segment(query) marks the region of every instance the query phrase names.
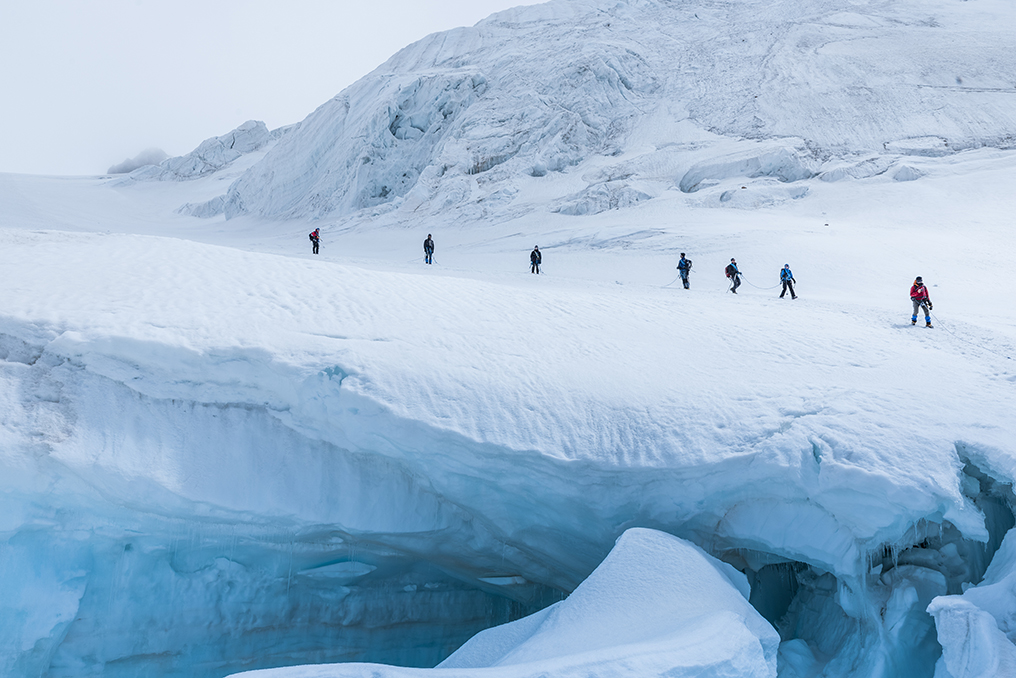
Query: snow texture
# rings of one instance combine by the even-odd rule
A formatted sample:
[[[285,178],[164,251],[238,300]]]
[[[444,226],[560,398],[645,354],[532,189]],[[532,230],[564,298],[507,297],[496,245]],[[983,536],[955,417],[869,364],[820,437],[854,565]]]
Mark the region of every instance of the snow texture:
[[[668,164],[655,189],[628,183],[593,184],[559,196],[558,212],[575,215],[626,208],[673,186],[692,192],[729,178],[745,181],[766,176],[793,183],[814,176],[824,164],[863,154],[936,157],[980,147],[1013,148],[1016,57],[1011,47],[1016,37],[1011,7],[997,0],[972,3],[878,0],[845,6],[834,0],[759,2],[668,2],[661,0],[554,0],[545,4],[501,12],[474,26],[432,35],[404,50],[312,113],[297,131],[231,187],[224,207],[227,218],[247,213],[276,218],[342,216],[387,205],[413,215],[471,211],[486,197],[518,189],[520,177],[559,173],[590,159],[635,155],[643,166]],[[751,209],[805,196],[778,190],[747,201],[711,200],[710,205]],[[511,199],[500,205],[484,204],[488,214],[510,215]],[[920,176],[913,168],[903,168],[894,177],[905,182]],[[651,176],[637,170],[622,178],[645,182]]]
[[[1006,674],[1012,655],[1015,498],[1016,318],[1002,272],[1013,246],[1011,188],[1016,178],[1012,52],[1016,7],[1007,2],[731,3],[595,2],[576,0],[514,10],[411,46],[286,134],[209,171],[195,155],[180,181],[0,176],[0,572],[0,676],[217,678],[238,671],[341,662],[433,667],[486,628],[458,657],[530,656],[532,663],[435,671],[553,673],[559,659],[579,673],[652,674],[645,660],[707,675],[772,675],[772,636],[742,602],[746,580],[750,605],[780,636],[776,665],[781,678],[940,678]],[[652,590],[640,630],[566,623],[568,609],[632,615],[630,592]],[[917,274],[930,284],[935,328],[912,327],[908,289]],[[799,282],[797,300],[777,298],[778,271],[789,261]],[[735,256],[746,281],[733,296],[721,271]],[[694,259],[690,291],[676,284],[678,253]],[[677,629],[685,612],[719,607],[707,622]],[[545,253],[542,276],[527,272],[534,243]],[[576,643],[586,636],[619,641],[600,651]],[[421,263],[427,232],[436,240],[435,264]],[[319,225],[322,252],[312,256],[306,233]],[[622,548],[590,579],[623,533]],[[208,157],[229,157],[217,139]]]

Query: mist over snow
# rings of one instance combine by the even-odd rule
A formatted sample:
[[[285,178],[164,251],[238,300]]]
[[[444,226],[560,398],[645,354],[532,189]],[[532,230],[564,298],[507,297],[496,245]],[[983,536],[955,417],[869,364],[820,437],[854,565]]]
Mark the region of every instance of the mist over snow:
[[[634,676],[779,678],[979,678],[1016,675],[1016,318],[1006,281],[1016,167],[1016,6],[1001,0],[836,3],[558,0],[515,10],[412,44],[295,125],[273,131],[255,119],[178,156],[109,179],[0,175],[0,644],[0,676],[217,678],[251,670],[251,678]],[[934,303],[931,328],[911,324],[910,284],[921,274]],[[779,298],[779,270],[792,265],[799,298]],[[745,283],[731,295],[722,269],[736,257]],[[695,262],[685,290],[674,266],[683,251]],[[528,272],[532,246],[543,251],[543,274]],[[422,241],[435,238],[435,264],[423,264]],[[308,231],[321,228],[321,254],[311,254]]]
[[[108,174],[126,174],[146,165],[157,165],[168,158],[168,155],[160,149],[156,148],[149,148],[141,152],[133,158],[129,158],[118,164],[111,166],[107,171]]]

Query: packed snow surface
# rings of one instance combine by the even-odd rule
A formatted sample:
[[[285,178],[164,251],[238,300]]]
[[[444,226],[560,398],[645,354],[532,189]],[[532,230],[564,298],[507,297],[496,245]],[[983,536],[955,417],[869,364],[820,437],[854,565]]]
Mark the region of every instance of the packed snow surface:
[[[438,673],[650,672],[666,665],[690,675],[772,675],[774,658],[780,677],[960,678],[1005,674],[1013,659],[1016,477],[1016,319],[1004,275],[1012,248],[1013,122],[1013,4],[1000,2],[738,3],[589,2],[576,0],[511,11],[413,45],[282,135],[249,125],[152,169],[160,180],[0,176],[0,664],[4,676],[222,676],[239,671],[346,661],[433,668],[474,636]],[[908,290],[918,274],[929,284],[934,328],[912,326]],[[778,298],[778,272],[789,262],[798,281],[797,300]],[[745,276],[737,295],[730,294],[722,270],[734,256]],[[681,251],[694,260],[689,291],[675,279]],[[618,631],[604,621],[633,614],[642,599],[639,627]],[[530,275],[528,252],[540,245],[544,274]],[[435,265],[422,264],[426,234],[436,240]],[[321,227],[321,255],[311,255],[307,232]]]

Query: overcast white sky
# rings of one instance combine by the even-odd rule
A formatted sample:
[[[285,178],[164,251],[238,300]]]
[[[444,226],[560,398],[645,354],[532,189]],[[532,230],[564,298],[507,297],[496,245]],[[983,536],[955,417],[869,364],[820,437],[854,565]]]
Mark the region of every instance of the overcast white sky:
[[[223,134],[249,119],[263,120],[271,128],[295,122],[408,44],[432,32],[473,24],[495,11],[539,0],[1,0],[0,13],[0,172],[43,174],[97,174],[148,147],[159,147],[171,155],[186,154],[206,138]]]

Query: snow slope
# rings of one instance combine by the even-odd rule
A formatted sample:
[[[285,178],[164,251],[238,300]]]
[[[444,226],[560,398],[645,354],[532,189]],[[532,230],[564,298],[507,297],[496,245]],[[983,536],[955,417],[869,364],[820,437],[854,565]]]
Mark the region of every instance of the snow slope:
[[[392,89],[356,84],[279,141],[193,180],[148,182],[0,175],[0,564],[0,674],[16,676],[220,676],[240,670],[343,661],[433,667],[480,630],[526,617],[516,630],[553,614],[539,611],[575,592],[629,527],[653,528],[684,539],[746,575],[751,605],[780,635],[780,676],[966,676],[1006,665],[1014,604],[1004,590],[1013,561],[1016,454],[1013,445],[1016,319],[999,276],[1015,240],[1010,226],[1016,155],[1000,135],[1013,114],[1008,93],[929,88],[942,108],[909,107],[885,68],[917,73],[928,34],[964,46],[935,56],[981,74],[1011,27],[1012,6],[993,2],[852,5],[851,15],[827,5],[719,4],[700,12],[695,5],[557,3],[497,15],[480,26],[429,38],[393,57]],[[755,135],[731,109],[736,78],[710,77],[684,100],[712,102],[695,113],[668,114],[679,76],[663,78],[665,47],[680,43],[730,70],[740,49],[767,55],[757,68],[772,122]],[[786,54],[840,54],[824,73],[853,82],[873,56],[855,45],[873,36],[901,54],[875,64],[871,93],[845,86],[822,145],[787,78],[766,78]],[[496,56],[552,76],[544,103],[522,106],[525,79],[498,100],[508,66],[474,72]],[[929,281],[936,328],[910,327],[907,291],[915,274]],[[812,31],[865,37],[813,53],[789,37]],[[355,197],[409,166],[423,168],[379,202]],[[180,205],[202,205],[226,195],[247,209],[198,219]],[[789,261],[800,283],[798,301],[776,299],[777,271]],[[747,277],[737,296],[728,293],[720,270],[735,255]],[[391,115],[374,106],[401,88],[420,97]],[[680,251],[695,260],[690,291],[673,286]],[[670,557],[628,554],[659,566],[631,566],[649,577],[667,576]],[[528,274],[528,252],[537,243],[544,253],[545,276]],[[495,138],[519,151],[500,164],[489,164]],[[969,135],[931,136],[984,113]],[[730,648],[687,641],[725,666]],[[437,264],[424,267],[420,243],[434,233]],[[322,254],[310,256],[306,233],[322,227]],[[436,100],[448,105],[448,124],[428,117]],[[749,654],[742,676],[772,669]],[[591,666],[624,670],[609,650]],[[856,147],[838,146],[848,125],[857,126]],[[437,157],[454,161],[443,174],[427,176]],[[361,155],[387,132],[383,155]],[[571,634],[548,625],[544,644]],[[729,25],[753,27],[739,44]],[[509,113],[504,137],[489,122]],[[673,58],[682,74],[699,61]],[[591,589],[609,596],[611,576]]]
[[[488,215],[504,217],[533,208],[523,193],[529,177],[546,177],[598,156],[618,159],[586,174],[572,191],[553,193],[563,213],[583,213],[636,203],[674,187],[690,193],[714,187],[721,179],[776,179],[787,184],[828,171],[832,179],[892,172],[901,181],[912,175],[896,164],[907,156],[940,156],[975,147],[1014,147],[1016,9],[1003,0],[973,2],[888,0],[844,4],[835,0],[696,2],[652,0],[559,0],[499,13],[472,27],[436,34],[410,46],[312,113],[295,133],[230,188],[225,206],[226,215],[253,214],[272,217],[345,217],[360,210],[399,209],[407,219],[441,212],[448,218],[476,218],[475,202],[482,198]],[[782,188],[766,200],[802,197],[802,188]],[[720,188],[698,198],[727,203]]]

